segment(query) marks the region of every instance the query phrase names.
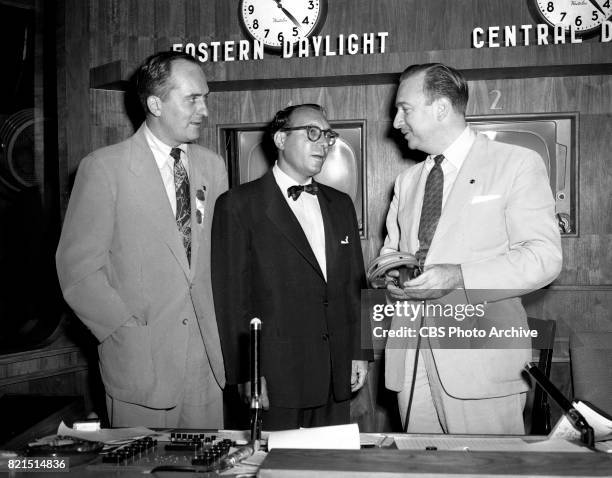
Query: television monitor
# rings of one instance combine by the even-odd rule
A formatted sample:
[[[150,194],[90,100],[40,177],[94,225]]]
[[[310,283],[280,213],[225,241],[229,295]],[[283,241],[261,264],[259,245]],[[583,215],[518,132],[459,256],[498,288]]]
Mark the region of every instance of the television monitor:
[[[472,127],[497,141],[525,147],[534,150],[543,158],[549,175],[551,188],[555,198],[556,211],[561,233],[565,235],[577,235],[578,231],[577,204],[577,123],[578,117],[577,113],[558,113],[554,114],[532,114],[510,115],[469,116],[467,120]]]
[[[365,196],[365,163],[364,159],[365,145],[365,120],[352,120],[350,121],[331,121],[330,126],[340,135],[335,144],[330,150],[320,173],[314,177],[317,182],[331,186],[344,192],[350,196],[355,207],[361,236],[365,238],[365,221],[366,215]],[[276,157],[275,148],[265,131],[265,125],[225,125],[220,127],[220,140],[224,143],[220,150],[226,152],[231,187],[260,178],[273,165]]]

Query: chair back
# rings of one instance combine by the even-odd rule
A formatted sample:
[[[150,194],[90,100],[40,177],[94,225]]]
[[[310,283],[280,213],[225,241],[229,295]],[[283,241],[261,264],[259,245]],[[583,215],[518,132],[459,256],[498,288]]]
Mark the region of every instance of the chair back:
[[[532,338],[532,349],[539,351],[537,366],[546,377],[550,378],[556,329],[556,322],[552,320],[528,317],[528,323],[530,330],[538,330],[537,337]],[[551,431],[550,406],[547,395],[541,386],[532,381],[532,387],[528,401],[531,405],[531,413],[527,416],[525,421],[530,425],[529,434],[546,435]]]
[[[607,414],[612,416],[612,332],[574,332],[570,337],[570,358],[574,400],[588,401],[588,402]]]

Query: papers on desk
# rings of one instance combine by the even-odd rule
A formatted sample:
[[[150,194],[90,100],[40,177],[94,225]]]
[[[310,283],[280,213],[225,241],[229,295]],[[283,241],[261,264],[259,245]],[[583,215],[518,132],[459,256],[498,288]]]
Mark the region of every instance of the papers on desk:
[[[322,427],[309,428],[271,432],[268,438],[268,451],[274,448],[309,449],[360,449],[360,438],[358,425],[355,423],[347,425],[343,425]]]
[[[595,441],[608,440],[612,438],[612,421],[596,411],[587,404],[580,401],[572,402],[573,407],[580,412],[586,421],[594,430]],[[580,432],[575,429],[567,417],[564,414],[550,433],[549,438],[572,440],[580,441]]]
[[[68,436],[84,440],[101,442],[107,444],[118,444],[134,440],[146,436],[155,435],[157,432],[144,427],[106,429],[102,429],[95,431],[78,431],[65,425],[63,421],[59,424],[57,435],[64,436]]]
[[[395,436],[396,447],[401,450],[427,450],[425,449],[464,451],[516,451],[539,452],[585,452],[589,449],[562,439],[554,440],[550,439],[536,442],[529,442],[517,437],[474,437],[441,435],[437,436],[429,436],[409,435],[405,436]]]

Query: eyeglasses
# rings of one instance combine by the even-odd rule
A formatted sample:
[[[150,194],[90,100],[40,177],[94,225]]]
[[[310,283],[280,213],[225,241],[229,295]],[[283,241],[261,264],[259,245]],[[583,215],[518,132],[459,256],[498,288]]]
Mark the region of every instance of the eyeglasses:
[[[329,146],[334,145],[339,135],[338,133],[330,129],[323,130],[319,127],[314,125],[307,125],[305,126],[293,127],[289,127],[281,128],[281,131],[306,130],[308,139],[313,142],[317,142],[323,134],[326,141]]]

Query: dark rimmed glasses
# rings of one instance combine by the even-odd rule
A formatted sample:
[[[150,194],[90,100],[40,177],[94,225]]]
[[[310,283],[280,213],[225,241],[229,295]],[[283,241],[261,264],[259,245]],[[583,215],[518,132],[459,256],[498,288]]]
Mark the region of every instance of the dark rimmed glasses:
[[[286,127],[280,129],[283,131],[306,130],[307,136],[309,140],[313,142],[317,142],[321,137],[323,135],[326,141],[329,146],[333,146],[339,136],[339,134],[331,129],[322,130],[321,128],[315,125],[304,125],[306,126],[290,127]]]

